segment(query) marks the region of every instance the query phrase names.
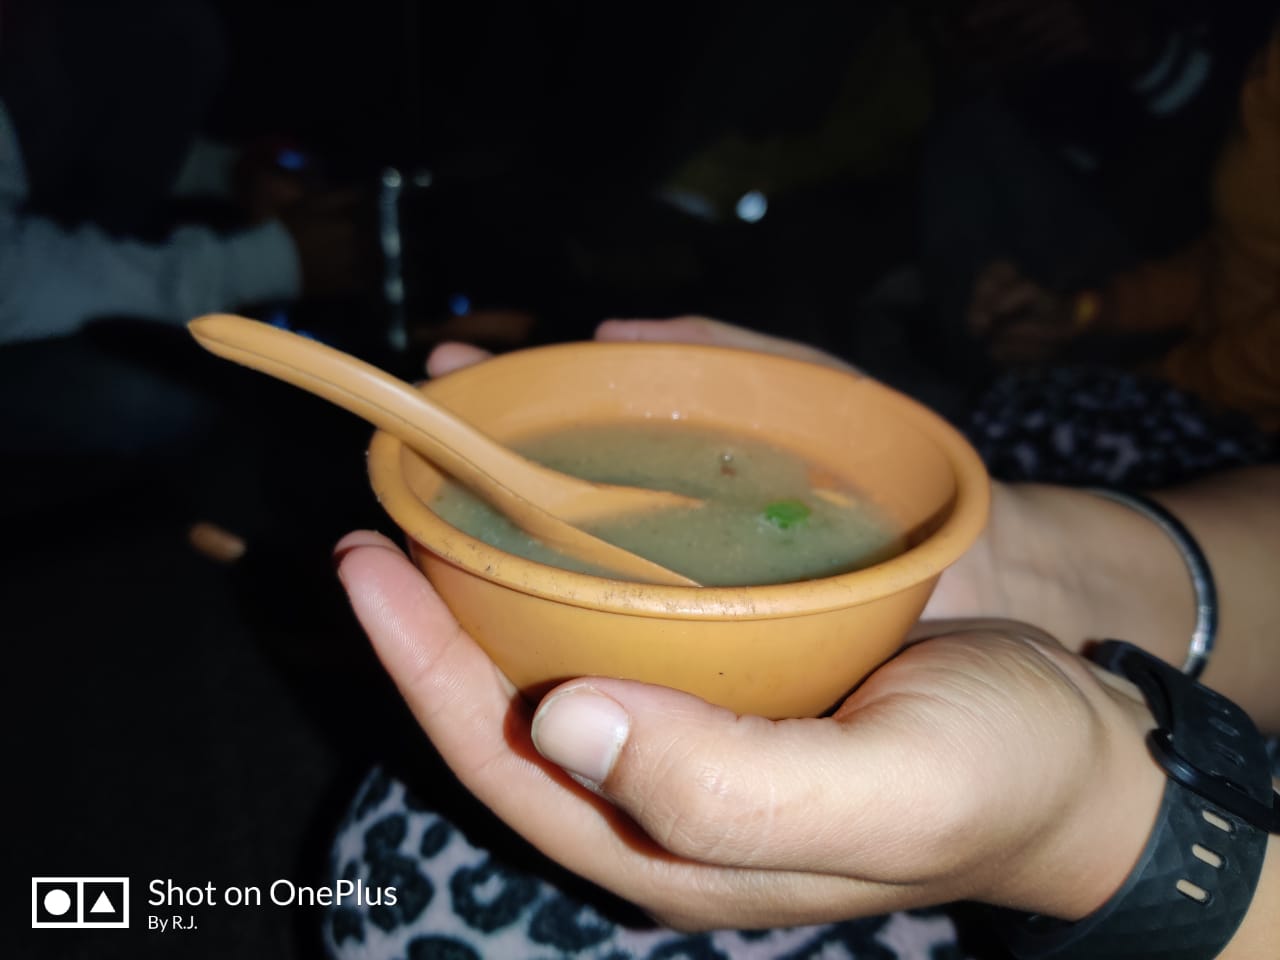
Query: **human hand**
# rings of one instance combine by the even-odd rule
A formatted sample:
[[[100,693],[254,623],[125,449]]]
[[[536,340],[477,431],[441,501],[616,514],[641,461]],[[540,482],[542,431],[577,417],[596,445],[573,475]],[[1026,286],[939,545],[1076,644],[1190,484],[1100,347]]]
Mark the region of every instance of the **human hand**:
[[[640,341],[694,343],[759,351],[825,365],[861,375],[857,368],[828,353],[798,342],[772,336],[702,316],[683,316],[669,319],[611,319],[603,321],[596,329],[594,339],[605,342]],[[487,358],[487,352],[468,344],[452,342],[439,345],[427,359],[427,371],[430,376],[438,376]]]
[[[912,645],[876,672],[829,718],[780,721],[738,716],[675,690],[614,679],[575,679],[551,692],[534,710],[457,623],[424,578],[389,540],[357,532],[338,545],[339,574],[358,617],[425,732],[465,786],[533,844],[564,866],[641,906],[669,925],[683,928],[754,927],[820,922],[971,898],[1071,919],[1085,915],[1110,897],[1133,866],[1153,823],[1164,781],[1141,740],[1152,719],[1138,695],[1029,627],[987,624]]]
[[[278,217],[293,238],[301,269],[303,295],[309,297],[341,296],[366,292],[373,289],[378,263],[374,206],[366,191],[358,189],[342,189],[306,194],[289,205]]]
[[[1011,263],[1001,260],[990,263],[976,278],[966,320],[969,331],[977,337],[985,339],[991,359],[1002,366],[1044,361],[1057,353],[1079,333],[1070,301],[1047,290],[1027,278]]]
[[[687,315],[669,319],[609,319],[600,324],[595,333],[595,339],[603,341],[640,341],[693,343],[757,351],[823,365],[861,375],[857,368],[834,355],[802,343],[762,333],[706,317]]]

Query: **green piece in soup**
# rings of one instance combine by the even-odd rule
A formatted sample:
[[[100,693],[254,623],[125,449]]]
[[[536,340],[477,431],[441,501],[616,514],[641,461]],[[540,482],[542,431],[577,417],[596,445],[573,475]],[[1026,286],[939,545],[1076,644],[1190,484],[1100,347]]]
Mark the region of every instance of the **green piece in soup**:
[[[788,530],[806,520],[813,511],[802,501],[795,499],[789,499],[769,503],[762,512],[762,518],[768,523],[781,530]]]

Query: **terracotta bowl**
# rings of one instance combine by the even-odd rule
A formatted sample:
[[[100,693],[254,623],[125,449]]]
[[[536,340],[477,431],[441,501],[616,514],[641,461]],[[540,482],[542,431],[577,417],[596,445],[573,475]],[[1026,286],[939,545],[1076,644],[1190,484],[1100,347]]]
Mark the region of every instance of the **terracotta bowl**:
[[[426,506],[444,479],[433,467],[388,434],[376,433],[368,452],[371,483],[384,508],[410,539],[412,556],[462,624],[513,682],[535,700],[562,680],[589,675],[625,677],[679,688],[736,711],[774,717],[819,715],[838,703],[862,678],[895,652],[922,610],[941,572],[973,543],[986,521],[990,486],[982,463],[960,434],[928,409],[873,380],[812,364],[753,352],[685,344],[575,343],[513,352],[422,385],[424,391],[496,438],[507,442],[568,426],[642,420],[676,420],[753,435],[801,454],[869,496],[907,532],[908,550],[875,566],[822,579],[758,587],[696,588],[629,583],[562,570],[499,551],[443,522]]]

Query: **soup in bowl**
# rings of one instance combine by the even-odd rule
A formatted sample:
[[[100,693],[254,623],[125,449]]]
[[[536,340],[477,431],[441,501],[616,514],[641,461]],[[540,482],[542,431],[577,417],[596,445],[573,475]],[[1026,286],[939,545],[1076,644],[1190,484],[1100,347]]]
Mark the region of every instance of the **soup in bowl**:
[[[369,449],[370,482],[385,510],[409,538],[412,556],[463,626],[516,685],[535,700],[560,681],[584,675],[620,677],[676,687],[739,712],[774,717],[821,715],[899,648],[943,570],[973,544],[986,520],[990,487],[979,457],[955,429],[920,404],[869,378],[789,358],[709,345],[634,343],[566,343],[509,353],[421,385],[433,399],[499,440],[551,465],[597,479],[662,486],[737,504],[728,523],[748,539],[699,550],[722,529],[694,533],[683,519],[670,524],[700,556],[699,588],[614,580],[602,571],[568,568],[556,557],[511,540],[457,506],[458,493],[449,478],[389,434],[376,433]],[[796,552],[819,540],[825,553],[791,567],[746,562],[746,574],[727,573],[729,553]],[[659,543],[647,550],[614,531],[597,531],[676,570],[687,558]],[[693,481],[671,468],[671,482],[663,484],[664,443],[693,464]],[[868,535],[842,553],[846,520]],[[662,517],[634,520],[642,535],[662,526]]]

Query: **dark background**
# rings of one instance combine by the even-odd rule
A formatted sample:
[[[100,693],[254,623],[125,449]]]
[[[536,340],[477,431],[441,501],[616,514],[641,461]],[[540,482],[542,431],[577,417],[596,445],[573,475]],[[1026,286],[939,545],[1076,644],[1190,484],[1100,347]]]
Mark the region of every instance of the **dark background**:
[[[413,377],[457,293],[479,307],[523,310],[534,320],[522,343],[585,337],[602,317],[703,313],[822,345],[943,406],[959,403],[964,384],[926,335],[937,318],[917,302],[903,315],[868,308],[881,282],[918,260],[919,173],[934,121],[975,90],[972,75],[955,69],[949,3],[677,4],[368,2],[341,6],[277,0],[220,0],[231,57],[209,132],[234,141],[277,136],[304,147],[333,182],[372,186],[385,166],[432,171],[432,183],[405,202],[412,348],[399,355],[385,349],[386,307],[376,300],[300,308],[294,321]],[[9,553],[0,601],[8,660],[4,668],[7,809],[5,847],[14,899],[0,933],[0,954],[24,957],[319,957],[317,913],[294,908],[193,910],[202,926],[195,934],[146,935],[146,884],[156,877],[187,885],[322,883],[328,841],[361,775],[376,762],[400,772],[447,809],[466,809],[373,660],[331,573],[331,544],[356,525],[389,530],[362,476],[366,427],[312,399],[198,356],[193,347],[172,366],[173,377],[209,383],[225,406],[213,427],[174,449],[136,459],[59,457],[4,465],[3,515]],[[1173,248],[1205,226],[1207,170],[1231,118],[1240,69],[1265,35],[1269,3],[1208,4],[1225,54],[1208,101],[1180,127],[1129,124],[1102,68],[1048,74],[1017,88],[1039,124],[1083,128],[1122,159],[1103,191],[1130,201],[1125,213],[1150,254]],[[728,139],[801,144],[850,102],[840,89],[853,76],[853,91],[888,104],[865,129],[866,149],[794,177],[795,159],[760,166],[780,183],[761,222],[689,217],[654,196],[687,162]],[[131,933],[27,933],[27,877],[125,873],[134,879]],[[189,547],[186,530],[203,519],[245,535],[250,550],[239,564],[222,567]],[[920,41],[899,53],[883,24],[896,16]]]

